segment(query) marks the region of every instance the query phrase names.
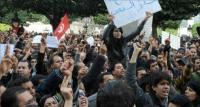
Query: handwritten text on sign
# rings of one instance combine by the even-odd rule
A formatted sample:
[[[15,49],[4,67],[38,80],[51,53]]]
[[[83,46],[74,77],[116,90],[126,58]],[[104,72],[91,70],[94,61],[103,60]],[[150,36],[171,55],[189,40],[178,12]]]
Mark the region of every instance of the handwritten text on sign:
[[[161,10],[160,4],[159,4],[158,0],[104,0],[108,9],[109,13],[113,15],[115,18],[114,17],[114,22],[117,27],[120,27],[137,20],[145,16],[146,11],[149,11],[153,13],[157,12]]]

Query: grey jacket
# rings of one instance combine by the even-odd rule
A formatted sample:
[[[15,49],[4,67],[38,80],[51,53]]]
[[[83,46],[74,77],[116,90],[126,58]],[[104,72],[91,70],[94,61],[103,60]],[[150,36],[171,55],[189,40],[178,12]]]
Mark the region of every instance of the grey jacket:
[[[88,101],[89,103],[88,107],[96,107],[96,105],[97,93],[94,94],[88,97]]]
[[[134,63],[129,63],[126,74],[125,78],[128,84],[132,89],[136,103],[136,106],[139,107],[167,107],[168,105],[168,100],[167,98],[161,102],[158,99],[155,94],[151,93],[147,93],[143,91],[143,90],[138,84],[136,78],[136,64]]]

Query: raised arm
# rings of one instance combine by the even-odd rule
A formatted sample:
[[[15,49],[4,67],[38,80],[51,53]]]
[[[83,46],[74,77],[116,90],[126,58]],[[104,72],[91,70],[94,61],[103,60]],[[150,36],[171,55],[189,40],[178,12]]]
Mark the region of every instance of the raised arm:
[[[135,96],[134,96],[137,101],[144,93],[142,89],[143,88],[140,88],[137,82],[136,75],[136,63],[137,57],[139,53],[141,50],[141,48],[136,45],[138,44],[134,43],[134,50],[131,58],[129,62],[126,74],[126,80],[128,84],[132,89],[133,92]]]
[[[125,40],[125,42],[129,42],[130,41],[138,35],[139,35],[143,28],[145,23],[146,23],[147,19],[152,16],[152,13],[148,12],[146,12],[146,16],[144,20],[141,22],[136,31],[133,32],[124,38]]]
[[[40,46],[40,48],[37,58],[37,62],[36,66],[37,74],[41,74],[44,75],[48,74],[47,71],[47,67],[44,62],[45,52],[46,46],[46,42],[44,38],[42,38]]]
[[[108,19],[110,22],[108,25],[108,26],[105,30],[103,34],[103,39],[105,44],[108,45],[108,44],[110,40],[110,35],[113,28],[114,30],[115,26],[113,22],[113,16],[110,15],[109,14]]]

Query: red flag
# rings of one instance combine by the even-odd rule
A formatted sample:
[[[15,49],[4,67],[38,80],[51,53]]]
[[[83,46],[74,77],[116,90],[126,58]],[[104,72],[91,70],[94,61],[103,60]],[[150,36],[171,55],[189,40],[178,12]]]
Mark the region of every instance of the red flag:
[[[59,41],[61,37],[62,37],[69,27],[69,20],[67,15],[66,14],[62,17],[61,21],[56,29],[53,34],[56,36]]]

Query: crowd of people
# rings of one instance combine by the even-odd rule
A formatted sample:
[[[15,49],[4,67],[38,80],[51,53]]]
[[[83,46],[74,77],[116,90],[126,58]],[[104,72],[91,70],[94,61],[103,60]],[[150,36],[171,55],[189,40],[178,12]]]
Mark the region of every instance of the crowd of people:
[[[196,40],[187,45],[176,50],[171,48],[169,39],[165,40],[165,44],[160,44],[156,38],[150,37],[148,41],[142,41],[143,33],[141,32],[147,20],[152,14],[147,12],[145,18],[138,27],[136,31],[133,31],[129,36],[123,36],[123,30],[120,28],[116,28],[112,21],[113,17],[109,16],[110,23],[102,35],[91,35],[94,39],[94,45],[91,46],[86,40],[88,36],[87,34],[81,34],[77,35],[73,34],[65,34],[63,38],[60,40],[58,48],[48,48],[46,41],[47,33],[41,33],[42,36],[41,43],[38,44],[32,43],[33,38],[36,34],[26,32],[20,24],[19,19],[12,19],[12,29],[8,32],[0,32],[0,44],[7,44],[4,56],[0,62],[0,107],[200,107],[200,41]],[[15,44],[14,54],[11,54],[9,44]]]

